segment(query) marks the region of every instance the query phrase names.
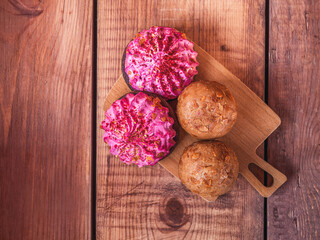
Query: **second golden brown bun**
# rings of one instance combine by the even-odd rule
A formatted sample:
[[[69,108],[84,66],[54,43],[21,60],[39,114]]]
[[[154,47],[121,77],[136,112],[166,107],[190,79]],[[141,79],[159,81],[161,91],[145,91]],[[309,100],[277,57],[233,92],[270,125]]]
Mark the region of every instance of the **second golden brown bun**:
[[[238,176],[239,168],[239,164],[236,155],[232,149],[222,142],[218,141],[201,141],[192,144],[185,149],[179,162],[179,177],[182,183],[191,191],[211,201],[213,201],[219,196],[231,190]]]
[[[235,99],[227,88],[223,85],[217,82],[209,81],[211,82],[203,81],[197,81],[192,83],[187,87],[185,89],[179,97],[177,107],[177,117],[183,129],[191,135],[200,139],[211,139],[223,136],[229,132],[236,122],[237,117],[237,113]]]

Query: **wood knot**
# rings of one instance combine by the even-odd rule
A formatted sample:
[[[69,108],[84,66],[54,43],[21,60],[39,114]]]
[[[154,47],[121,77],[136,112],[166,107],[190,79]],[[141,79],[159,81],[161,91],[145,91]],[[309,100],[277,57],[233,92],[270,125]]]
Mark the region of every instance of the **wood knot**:
[[[220,45],[222,46],[220,47],[222,51],[229,51],[229,50],[225,44],[224,45]]]
[[[9,1],[13,7],[15,7],[18,11],[20,15],[24,15],[28,16],[33,17],[40,15],[43,11],[42,4],[40,1],[38,5],[31,7],[27,6],[23,1],[19,0],[9,0]]]
[[[165,223],[168,226],[172,228],[177,229],[181,227],[188,222],[189,218],[189,217],[186,213],[186,206],[185,202],[181,199],[175,197],[171,197],[169,198],[165,198],[161,204],[160,203],[160,207],[159,212],[161,221]]]

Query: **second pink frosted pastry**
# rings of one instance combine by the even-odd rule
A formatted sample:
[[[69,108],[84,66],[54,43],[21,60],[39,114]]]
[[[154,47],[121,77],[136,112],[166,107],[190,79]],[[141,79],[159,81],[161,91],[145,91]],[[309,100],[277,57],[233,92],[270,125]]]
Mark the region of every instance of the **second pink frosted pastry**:
[[[186,39],[186,35],[174,29],[167,27],[160,27],[154,26],[137,34],[135,38],[129,43],[125,50],[122,61],[122,70],[124,78],[131,89],[150,92],[158,94],[167,99],[175,99],[182,93],[183,89],[191,83],[194,76],[198,73],[196,68],[199,64],[196,59],[198,53],[193,50],[193,43]]]
[[[166,156],[172,151],[177,139],[176,124],[174,113],[170,106],[163,100],[158,97],[141,92],[138,93],[134,92],[126,95],[122,98],[114,102],[110,108],[105,113],[105,120],[101,123],[101,127],[105,132],[103,137],[105,142],[110,146],[110,153],[119,157],[121,161],[127,164],[134,163],[140,167],[144,166],[153,165]]]

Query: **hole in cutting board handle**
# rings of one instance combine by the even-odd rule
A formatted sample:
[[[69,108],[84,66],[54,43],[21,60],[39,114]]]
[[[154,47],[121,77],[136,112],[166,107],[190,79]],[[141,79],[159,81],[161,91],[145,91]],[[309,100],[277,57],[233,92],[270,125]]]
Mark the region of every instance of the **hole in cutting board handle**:
[[[265,187],[271,187],[273,184],[274,180],[272,176],[267,172],[254,163],[250,163],[248,166],[248,167],[250,171]]]

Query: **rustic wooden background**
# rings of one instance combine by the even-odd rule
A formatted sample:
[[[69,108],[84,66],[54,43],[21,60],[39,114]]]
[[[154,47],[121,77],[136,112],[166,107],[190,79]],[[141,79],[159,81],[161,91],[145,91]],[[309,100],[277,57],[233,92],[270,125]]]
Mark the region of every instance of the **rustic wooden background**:
[[[232,0],[228,1],[182,0],[136,0],[122,1],[72,0],[67,1],[11,0],[2,0],[0,7],[0,239],[197,239],[320,239],[320,113],[320,3],[316,0]],[[240,176],[233,191],[220,198],[214,203],[208,203],[191,193],[176,179],[159,166],[140,169],[134,166],[125,166],[117,159],[109,155],[99,126],[104,117],[103,102],[109,90],[120,74],[120,60],[124,47],[137,32],[153,25],[162,25],[174,27],[184,32],[237,76],[271,107],[282,118],[282,125],[257,152],[287,176],[289,180],[270,198],[264,199]]]

